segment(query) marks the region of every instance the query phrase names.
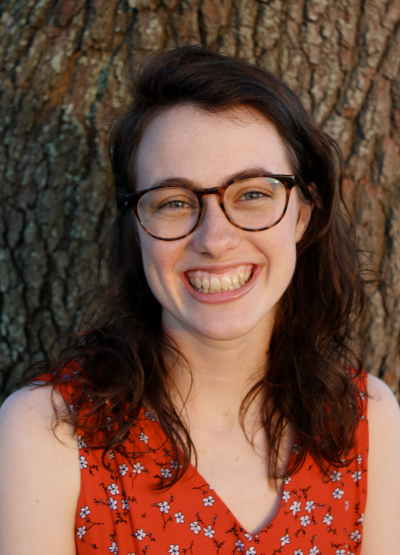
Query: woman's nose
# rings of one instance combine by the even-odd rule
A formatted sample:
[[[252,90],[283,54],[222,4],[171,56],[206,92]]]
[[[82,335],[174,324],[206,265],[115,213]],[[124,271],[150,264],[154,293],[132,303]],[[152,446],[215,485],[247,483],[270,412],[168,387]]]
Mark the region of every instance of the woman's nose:
[[[192,235],[193,241],[193,245],[198,253],[205,254],[214,259],[218,259],[222,258],[228,250],[238,247],[240,243],[240,230],[233,225],[227,218],[220,205],[218,195],[211,194],[203,197],[203,210],[201,220],[197,228]]]

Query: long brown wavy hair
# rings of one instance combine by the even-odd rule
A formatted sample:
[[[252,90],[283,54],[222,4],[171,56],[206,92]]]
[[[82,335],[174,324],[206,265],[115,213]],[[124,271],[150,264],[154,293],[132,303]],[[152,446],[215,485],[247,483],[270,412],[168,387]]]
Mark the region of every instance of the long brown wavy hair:
[[[361,361],[355,350],[355,326],[364,305],[364,286],[350,222],[342,197],[343,159],[337,143],[317,127],[294,93],[274,74],[239,59],[214,53],[198,46],[185,46],[174,50],[157,52],[146,56],[136,68],[129,82],[131,100],[115,124],[110,135],[110,157],[114,176],[118,214],[104,242],[102,260],[107,270],[107,279],[99,287],[90,305],[84,328],[73,336],[73,343],[57,356],[32,366],[26,375],[29,381],[46,372],[52,372],[51,384],[62,388],[65,381],[65,368],[78,361],[80,370],[73,377],[73,412],[56,412],[56,422],[67,421],[84,436],[90,448],[103,450],[103,457],[110,447],[132,457],[139,453],[128,453],[126,438],[142,407],[150,407],[175,451],[178,469],[172,479],[159,487],[169,487],[184,474],[195,451],[188,431],[171,401],[166,359],[185,360],[161,326],[161,307],[147,284],[132,211],[123,205],[125,194],[135,190],[135,156],[143,133],[152,118],[173,106],[190,105],[210,113],[222,113],[240,107],[247,107],[257,111],[276,127],[285,144],[293,171],[310,188],[308,201],[314,203],[311,221],[297,248],[297,265],[292,281],[278,304],[265,374],[244,399],[241,410],[242,422],[246,411],[256,396],[263,395],[262,421],[267,440],[270,477],[274,480],[283,475],[278,463],[279,449],[288,423],[294,428],[298,439],[297,453],[284,475],[291,475],[300,469],[309,451],[323,473],[349,459],[359,412],[358,389],[351,375],[361,372]]]

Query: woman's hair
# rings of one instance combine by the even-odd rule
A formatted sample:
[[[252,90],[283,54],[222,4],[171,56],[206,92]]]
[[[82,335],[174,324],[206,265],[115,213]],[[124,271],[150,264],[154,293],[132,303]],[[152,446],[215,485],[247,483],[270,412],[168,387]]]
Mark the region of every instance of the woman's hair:
[[[103,450],[103,456],[111,447],[129,456],[125,440],[142,407],[150,407],[171,442],[181,467],[169,482],[160,483],[160,487],[167,487],[179,479],[187,469],[194,448],[187,429],[170,398],[171,383],[166,360],[187,363],[161,325],[161,307],[147,284],[132,211],[124,205],[124,194],[134,191],[136,154],[141,139],[150,121],[168,108],[189,105],[211,114],[231,113],[240,106],[257,112],[274,125],[285,144],[293,172],[307,185],[304,200],[314,204],[311,220],[303,237],[297,245],[297,266],[291,282],[278,304],[265,374],[244,399],[241,411],[242,422],[247,409],[256,396],[263,396],[262,421],[267,439],[270,476],[275,479],[283,475],[278,463],[278,452],[288,424],[294,427],[297,439],[296,455],[284,475],[291,475],[300,469],[309,451],[322,472],[343,464],[353,445],[359,411],[358,390],[354,380],[361,370],[361,361],[354,350],[355,326],[364,305],[364,283],[361,277],[352,228],[344,214],[342,194],[343,162],[341,152],[335,141],[318,128],[295,94],[274,74],[239,59],[218,54],[197,46],[186,46],[173,50],[156,52],[146,56],[134,71],[129,83],[131,100],[111,131],[110,154],[115,183],[118,214],[104,242],[103,258],[107,271],[107,281],[100,286],[91,304],[91,315],[83,331],[74,335],[74,343],[57,357],[34,365],[29,371],[30,380],[47,371],[53,372],[52,383],[60,388],[65,381],[65,369],[79,361],[79,372],[74,373],[73,412],[58,415],[58,421],[67,420],[82,434],[90,447]]]

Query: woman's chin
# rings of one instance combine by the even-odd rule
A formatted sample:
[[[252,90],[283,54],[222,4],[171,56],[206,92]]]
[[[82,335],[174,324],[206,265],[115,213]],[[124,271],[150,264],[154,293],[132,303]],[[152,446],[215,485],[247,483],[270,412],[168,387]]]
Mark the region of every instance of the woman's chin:
[[[232,319],[228,319],[221,321],[212,321],[212,319],[208,319],[203,325],[199,322],[193,325],[193,321],[189,325],[193,334],[193,332],[209,341],[224,342],[235,341],[249,336],[260,325],[262,325],[261,322],[253,321],[246,322],[242,317],[239,322]]]

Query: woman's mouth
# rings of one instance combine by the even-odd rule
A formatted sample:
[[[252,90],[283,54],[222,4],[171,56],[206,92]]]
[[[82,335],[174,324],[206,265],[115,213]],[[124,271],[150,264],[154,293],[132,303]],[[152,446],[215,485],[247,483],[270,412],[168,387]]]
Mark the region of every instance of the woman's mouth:
[[[247,264],[243,264],[236,266],[232,266],[225,269],[213,269],[213,272],[200,269],[188,270],[182,276],[182,283],[189,295],[199,302],[209,304],[220,304],[235,301],[248,294],[257,281],[263,269],[263,265]]]
[[[198,292],[207,294],[218,293],[240,289],[250,280],[253,274],[254,264],[248,264],[235,267],[223,273],[215,273],[202,270],[191,270],[185,273],[192,288]]]

